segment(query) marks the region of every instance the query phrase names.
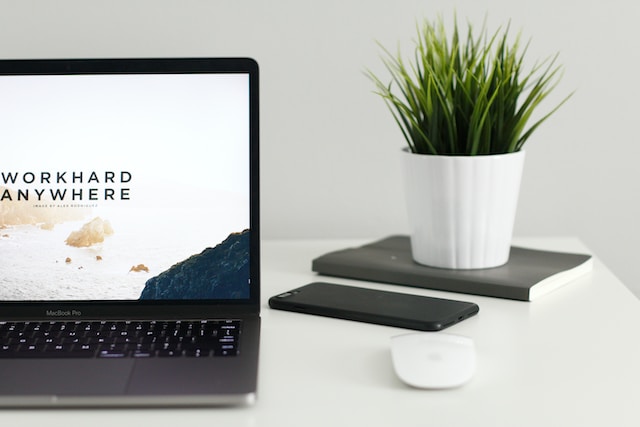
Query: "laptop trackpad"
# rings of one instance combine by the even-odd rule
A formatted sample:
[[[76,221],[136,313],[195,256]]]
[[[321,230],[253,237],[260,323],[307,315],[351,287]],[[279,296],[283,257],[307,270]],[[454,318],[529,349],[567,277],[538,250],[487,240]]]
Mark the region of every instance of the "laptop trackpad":
[[[163,358],[137,359],[128,389],[128,393],[134,395],[175,395],[181,392],[189,394],[234,393],[246,391],[248,382],[246,377],[251,375],[252,369],[246,369],[249,374],[242,372],[239,357],[224,358],[206,357],[204,358],[191,358],[167,359]]]
[[[94,395],[121,395],[126,388],[133,366],[134,360],[130,359],[107,360],[103,359],[76,359],[42,360],[17,359],[15,360],[3,360],[0,370],[0,394],[23,395],[31,396],[44,395],[72,396],[77,395],[89,396]]]

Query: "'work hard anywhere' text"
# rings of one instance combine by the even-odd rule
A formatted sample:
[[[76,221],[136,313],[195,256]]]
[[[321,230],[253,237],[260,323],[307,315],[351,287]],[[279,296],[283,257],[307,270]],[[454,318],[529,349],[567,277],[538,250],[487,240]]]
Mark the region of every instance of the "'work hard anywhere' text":
[[[0,189],[0,201],[43,201],[47,200],[58,201],[83,201],[116,200],[130,200],[130,183],[132,179],[132,173],[125,171],[116,172],[112,171],[99,172],[66,171],[62,172],[0,172],[0,184],[18,186],[17,190],[12,191],[7,188]]]

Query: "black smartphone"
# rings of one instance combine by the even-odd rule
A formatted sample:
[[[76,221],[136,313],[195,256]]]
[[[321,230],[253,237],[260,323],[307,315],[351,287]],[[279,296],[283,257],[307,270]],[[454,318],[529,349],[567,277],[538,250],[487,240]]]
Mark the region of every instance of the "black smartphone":
[[[293,290],[269,298],[269,306],[274,309],[284,310],[343,319],[424,331],[439,331],[478,313],[480,307],[475,303],[385,291],[321,282],[315,282]]]

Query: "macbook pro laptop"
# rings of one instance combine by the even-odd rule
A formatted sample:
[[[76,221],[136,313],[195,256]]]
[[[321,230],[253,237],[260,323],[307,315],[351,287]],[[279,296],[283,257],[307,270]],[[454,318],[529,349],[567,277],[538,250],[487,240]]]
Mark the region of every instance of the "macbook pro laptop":
[[[80,406],[233,405],[253,403],[256,395],[260,320],[258,157],[258,66],[254,60],[241,58],[183,58],[167,59],[0,60],[0,354],[0,406]]]

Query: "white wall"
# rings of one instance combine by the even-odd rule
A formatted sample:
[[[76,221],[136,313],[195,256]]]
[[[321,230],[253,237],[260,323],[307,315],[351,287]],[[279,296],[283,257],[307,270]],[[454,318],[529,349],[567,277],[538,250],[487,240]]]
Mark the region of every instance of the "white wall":
[[[398,42],[408,51],[417,20],[440,13],[449,18],[456,8],[459,18],[480,25],[486,13],[490,29],[507,22],[533,40],[529,53],[533,60],[558,52],[566,70],[556,98],[576,89],[576,95],[534,135],[526,147],[528,155],[516,226],[516,235],[571,235],[581,238],[631,287],[640,293],[640,273],[636,267],[640,231],[632,224],[640,216],[638,160],[640,147],[637,135],[640,56],[638,51],[640,36],[640,3],[621,0],[456,0],[415,1],[411,0],[200,0],[18,1],[0,0],[0,58],[64,57],[179,56],[253,56],[261,63],[262,119],[263,235],[268,238],[325,237],[377,237],[407,231],[398,155],[405,142],[381,100],[371,93],[373,86],[363,73],[366,68],[382,73],[376,39],[393,50]]]

